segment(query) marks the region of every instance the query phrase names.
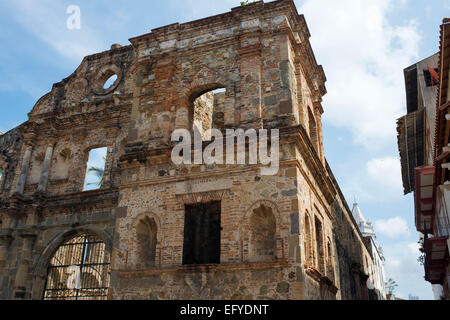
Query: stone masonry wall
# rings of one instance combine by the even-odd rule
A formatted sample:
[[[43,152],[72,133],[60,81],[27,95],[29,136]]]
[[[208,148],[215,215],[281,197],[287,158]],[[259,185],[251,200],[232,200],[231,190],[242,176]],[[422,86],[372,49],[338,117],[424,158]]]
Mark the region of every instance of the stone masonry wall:
[[[0,191],[0,299],[42,299],[50,260],[60,245],[80,233],[96,234],[104,243],[112,258],[108,299],[367,299],[368,295],[364,281],[373,261],[324,156],[321,117],[323,110],[321,101],[326,92],[324,71],[317,63],[309,43],[310,35],[303,15],[299,15],[292,0],[280,0],[267,3],[260,1],[233,9],[228,13],[182,24],[175,24],[155,29],[149,33],[130,39],[131,46],[112,45],[111,50],[86,57],[72,75],[53,85],[52,90],[38,101],[24,124],[0,137],[0,168],[6,168]],[[237,129],[280,129],[280,167],[277,174],[270,176],[261,175],[261,165],[175,165],[171,159],[172,147],[171,134],[176,129],[193,130],[194,124],[202,128]],[[220,264],[183,265],[185,206],[221,201]],[[84,191],[83,186],[90,149],[108,147],[103,185],[98,190]],[[104,84],[114,74],[118,78],[111,87],[105,89]],[[206,93],[223,87],[226,92]],[[313,114],[314,122],[309,122],[308,113]],[[150,247],[147,254],[141,254],[145,247]]]

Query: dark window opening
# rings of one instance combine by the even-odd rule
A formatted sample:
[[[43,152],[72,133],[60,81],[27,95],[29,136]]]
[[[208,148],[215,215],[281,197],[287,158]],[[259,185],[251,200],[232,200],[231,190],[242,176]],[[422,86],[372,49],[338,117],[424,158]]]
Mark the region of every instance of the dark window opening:
[[[211,202],[185,206],[185,221],[184,236],[183,259],[183,265],[204,264],[220,264],[220,258],[221,220],[220,222],[221,210],[221,201]]]
[[[434,86],[438,84],[438,81],[434,78],[432,78],[429,70],[427,69],[426,69],[423,71],[424,75],[424,79],[427,87]],[[438,73],[438,69],[437,68],[433,69]]]

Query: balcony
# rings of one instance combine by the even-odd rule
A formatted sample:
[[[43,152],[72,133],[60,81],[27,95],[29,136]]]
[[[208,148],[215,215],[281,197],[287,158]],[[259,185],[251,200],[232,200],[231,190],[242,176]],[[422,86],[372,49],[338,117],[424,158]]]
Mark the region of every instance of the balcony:
[[[448,265],[449,258],[448,241],[448,236],[446,237],[437,237],[425,239],[425,279],[432,284],[442,284],[446,274],[446,269]]]
[[[415,175],[415,209],[416,227],[417,231],[424,233],[432,233],[433,200],[433,185],[435,169],[432,165],[427,167],[419,167],[414,169]]]

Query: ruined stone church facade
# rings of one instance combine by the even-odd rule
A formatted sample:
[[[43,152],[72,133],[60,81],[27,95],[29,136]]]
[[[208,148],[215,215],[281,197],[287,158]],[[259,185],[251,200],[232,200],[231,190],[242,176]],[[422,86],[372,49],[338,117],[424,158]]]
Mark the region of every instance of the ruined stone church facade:
[[[169,25],[131,39],[128,46],[112,45],[111,50],[85,57],[74,73],[54,86],[31,110],[28,121],[0,136],[0,299],[367,299],[373,296],[365,285],[374,262],[324,156],[321,116],[323,112],[321,101],[326,92],[324,70],[317,63],[310,45],[308,27],[291,0],[280,0],[268,3],[259,2],[234,9],[227,13],[187,23]],[[172,131],[182,128],[190,130],[195,126],[206,128],[280,129],[280,169],[275,176],[260,176],[260,165],[176,165],[171,161]],[[83,186],[90,150],[107,147],[102,188],[85,192]],[[112,75],[117,80],[109,87],[103,85]]]

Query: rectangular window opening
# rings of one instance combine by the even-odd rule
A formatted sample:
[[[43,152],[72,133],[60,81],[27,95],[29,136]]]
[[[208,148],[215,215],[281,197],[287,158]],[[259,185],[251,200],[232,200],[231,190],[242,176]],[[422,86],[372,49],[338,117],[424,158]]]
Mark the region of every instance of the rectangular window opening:
[[[185,205],[185,221],[184,234],[183,257],[183,265],[212,264],[220,264],[221,221],[221,201],[213,201],[213,202],[190,205]]]
[[[83,191],[95,190],[101,188],[104,182],[104,174],[106,162],[107,151],[107,147],[102,147],[104,148],[100,148],[92,149],[89,153],[89,157],[86,168],[86,174],[83,189]]]

